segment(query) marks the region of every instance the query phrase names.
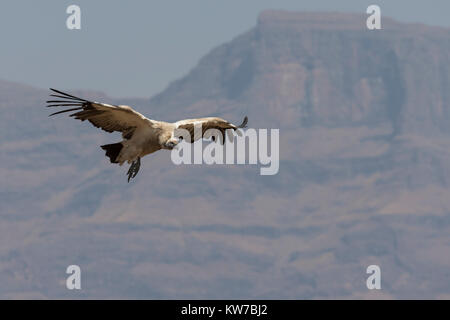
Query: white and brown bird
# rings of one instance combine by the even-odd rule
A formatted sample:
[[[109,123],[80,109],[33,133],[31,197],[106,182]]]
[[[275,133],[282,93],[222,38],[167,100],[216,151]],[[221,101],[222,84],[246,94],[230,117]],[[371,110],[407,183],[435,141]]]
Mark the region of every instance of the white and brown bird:
[[[190,142],[206,137],[205,134],[208,129],[216,129],[220,134],[221,142],[225,143],[225,130],[230,129],[235,130],[246,127],[248,119],[246,115],[241,125],[236,126],[219,117],[212,117],[182,120],[172,123],[149,119],[126,105],[113,105],[86,100],[55,89],[49,88],[54,92],[49,95],[60,100],[49,100],[47,107],[74,107],[50,114],[50,116],[71,111],[77,111],[69,116],[82,121],[87,120],[96,127],[108,132],[118,131],[122,133],[123,140],[120,142],[101,146],[112,163],[117,163],[121,165],[125,162],[132,163],[127,173],[129,181],[136,176],[140,167],[140,158],[162,149],[172,150],[184,138],[178,133],[183,129],[189,131]],[[195,134],[195,129],[201,125],[201,134]],[[210,137],[214,140],[220,135]]]

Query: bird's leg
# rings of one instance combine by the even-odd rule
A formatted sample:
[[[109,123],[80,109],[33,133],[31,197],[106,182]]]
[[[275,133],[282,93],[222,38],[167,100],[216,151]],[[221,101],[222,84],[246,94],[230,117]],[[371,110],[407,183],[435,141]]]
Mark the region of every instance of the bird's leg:
[[[136,176],[139,171],[140,167],[140,157],[138,157],[137,160],[133,161],[127,173],[128,177],[128,182],[133,178]]]

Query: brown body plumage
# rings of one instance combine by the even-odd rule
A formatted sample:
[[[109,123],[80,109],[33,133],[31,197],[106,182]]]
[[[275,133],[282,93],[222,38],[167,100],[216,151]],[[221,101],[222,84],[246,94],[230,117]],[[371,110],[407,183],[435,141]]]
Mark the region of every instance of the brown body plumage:
[[[77,111],[69,115],[82,121],[87,120],[96,127],[109,132],[117,131],[122,133],[123,140],[120,142],[101,146],[112,163],[117,163],[121,165],[125,162],[132,163],[128,175],[128,181],[136,175],[140,166],[140,158],[161,149],[173,149],[188,132],[190,139],[186,142],[193,142],[201,138],[210,138],[214,140],[219,136],[225,143],[225,133],[227,129],[235,130],[246,127],[248,118],[244,118],[242,124],[236,126],[221,118],[215,117],[182,120],[172,123],[148,119],[128,106],[120,105],[112,105],[86,100],[51,88],[53,92],[52,96],[63,100],[47,100],[48,107],[75,107],[53,113],[49,116],[72,111]],[[208,129],[214,129],[221,134],[206,136]],[[197,126],[200,130],[194,130]]]

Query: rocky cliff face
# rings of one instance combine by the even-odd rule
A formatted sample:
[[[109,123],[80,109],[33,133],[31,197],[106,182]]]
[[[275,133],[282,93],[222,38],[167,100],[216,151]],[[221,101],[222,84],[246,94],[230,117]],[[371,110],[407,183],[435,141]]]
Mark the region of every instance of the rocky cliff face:
[[[292,13],[268,11],[262,13],[255,28],[210,52],[188,76],[175,82],[165,91],[151,101],[157,105],[172,106],[178,110],[181,105],[195,111],[195,104],[209,103],[226,109],[230,105],[238,105],[265,116],[257,119],[266,125],[295,125],[308,126],[321,125],[331,127],[362,125],[390,124],[394,133],[410,132],[429,133],[448,132],[448,106],[450,34],[446,29],[410,24],[400,24],[388,19],[383,20],[383,31],[366,30],[364,16],[315,13]]]
[[[125,169],[110,165],[98,146],[119,139],[67,118],[49,120],[43,104],[47,97],[47,91],[0,81],[1,136],[0,145],[1,204],[0,232],[0,296],[5,297],[74,297],[64,286],[65,268],[70,264],[80,264],[88,278],[79,297],[203,298],[345,298],[384,297],[417,298],[446,297],[450,289],[449,268],[450,195],[449,68],[450,30],[383,19],[383,31],[365,30],[365,16],[330,13],[296,13],[268,11],[261,14],[254,28],[208,53],[190,73],[150,100],[110,101],[130,104],[149,117],[172,121],[189,117],[219,115],[237,122],[247,113],[250,128],[280,128],[280,173],[275,176],[258,176],[258,170],[250,166],[174,166],[164,151],[146,158],[134,184],[126,185]],[[367,292],[365,268],[371,264],[381,265],[383,275],[382,292]],[[76,92],[89,98],[109,100],[99,92]]]

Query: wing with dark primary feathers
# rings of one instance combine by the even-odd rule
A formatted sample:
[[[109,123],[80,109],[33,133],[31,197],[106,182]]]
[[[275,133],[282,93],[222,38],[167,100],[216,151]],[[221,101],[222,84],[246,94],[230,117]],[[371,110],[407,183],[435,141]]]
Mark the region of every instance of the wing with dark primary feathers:
[[[112,105],[86,100],[63,92],[55,89],[50,88],[54,93],[49,95],[59,99],[57,100],[48,100],[47,103],[48,103],[47,107],[73,107],[75,108],[70,108],[50,114],[50,116],[73,111],[78,111],[69,115],[82,121],[87,120],[96,127],[108,132],[119,131],[117,132],[122,132],[122,136],[126,139],[131,139],[135,129],[141,126],[152,126],[153,122],[138,112],[127,106],[122,106]]]
[[[187,130],[189,132],[191,139],[191,143],[201,138],[210,138],[205,136],[205,132],[210,129],[215,129],[221,132],[222,139],[221,143],[225,143],[225,131],[228,129],[232,129],[235,131],[238,129],[246,127],[248,122],[248,118],[249,117],[245,116],[243,122],[239,125],[235,125],[221,118],[216,117],[212,117],[195,119],[188,119],[179,121],[175,123],[177,130],[178,128]],[[195,134],[194,127],[201,125],[202,130],[201,135]],[[212,139],[215,140],[216,136],[212,136]],[[229,135],[230,140],[233,139]]]

